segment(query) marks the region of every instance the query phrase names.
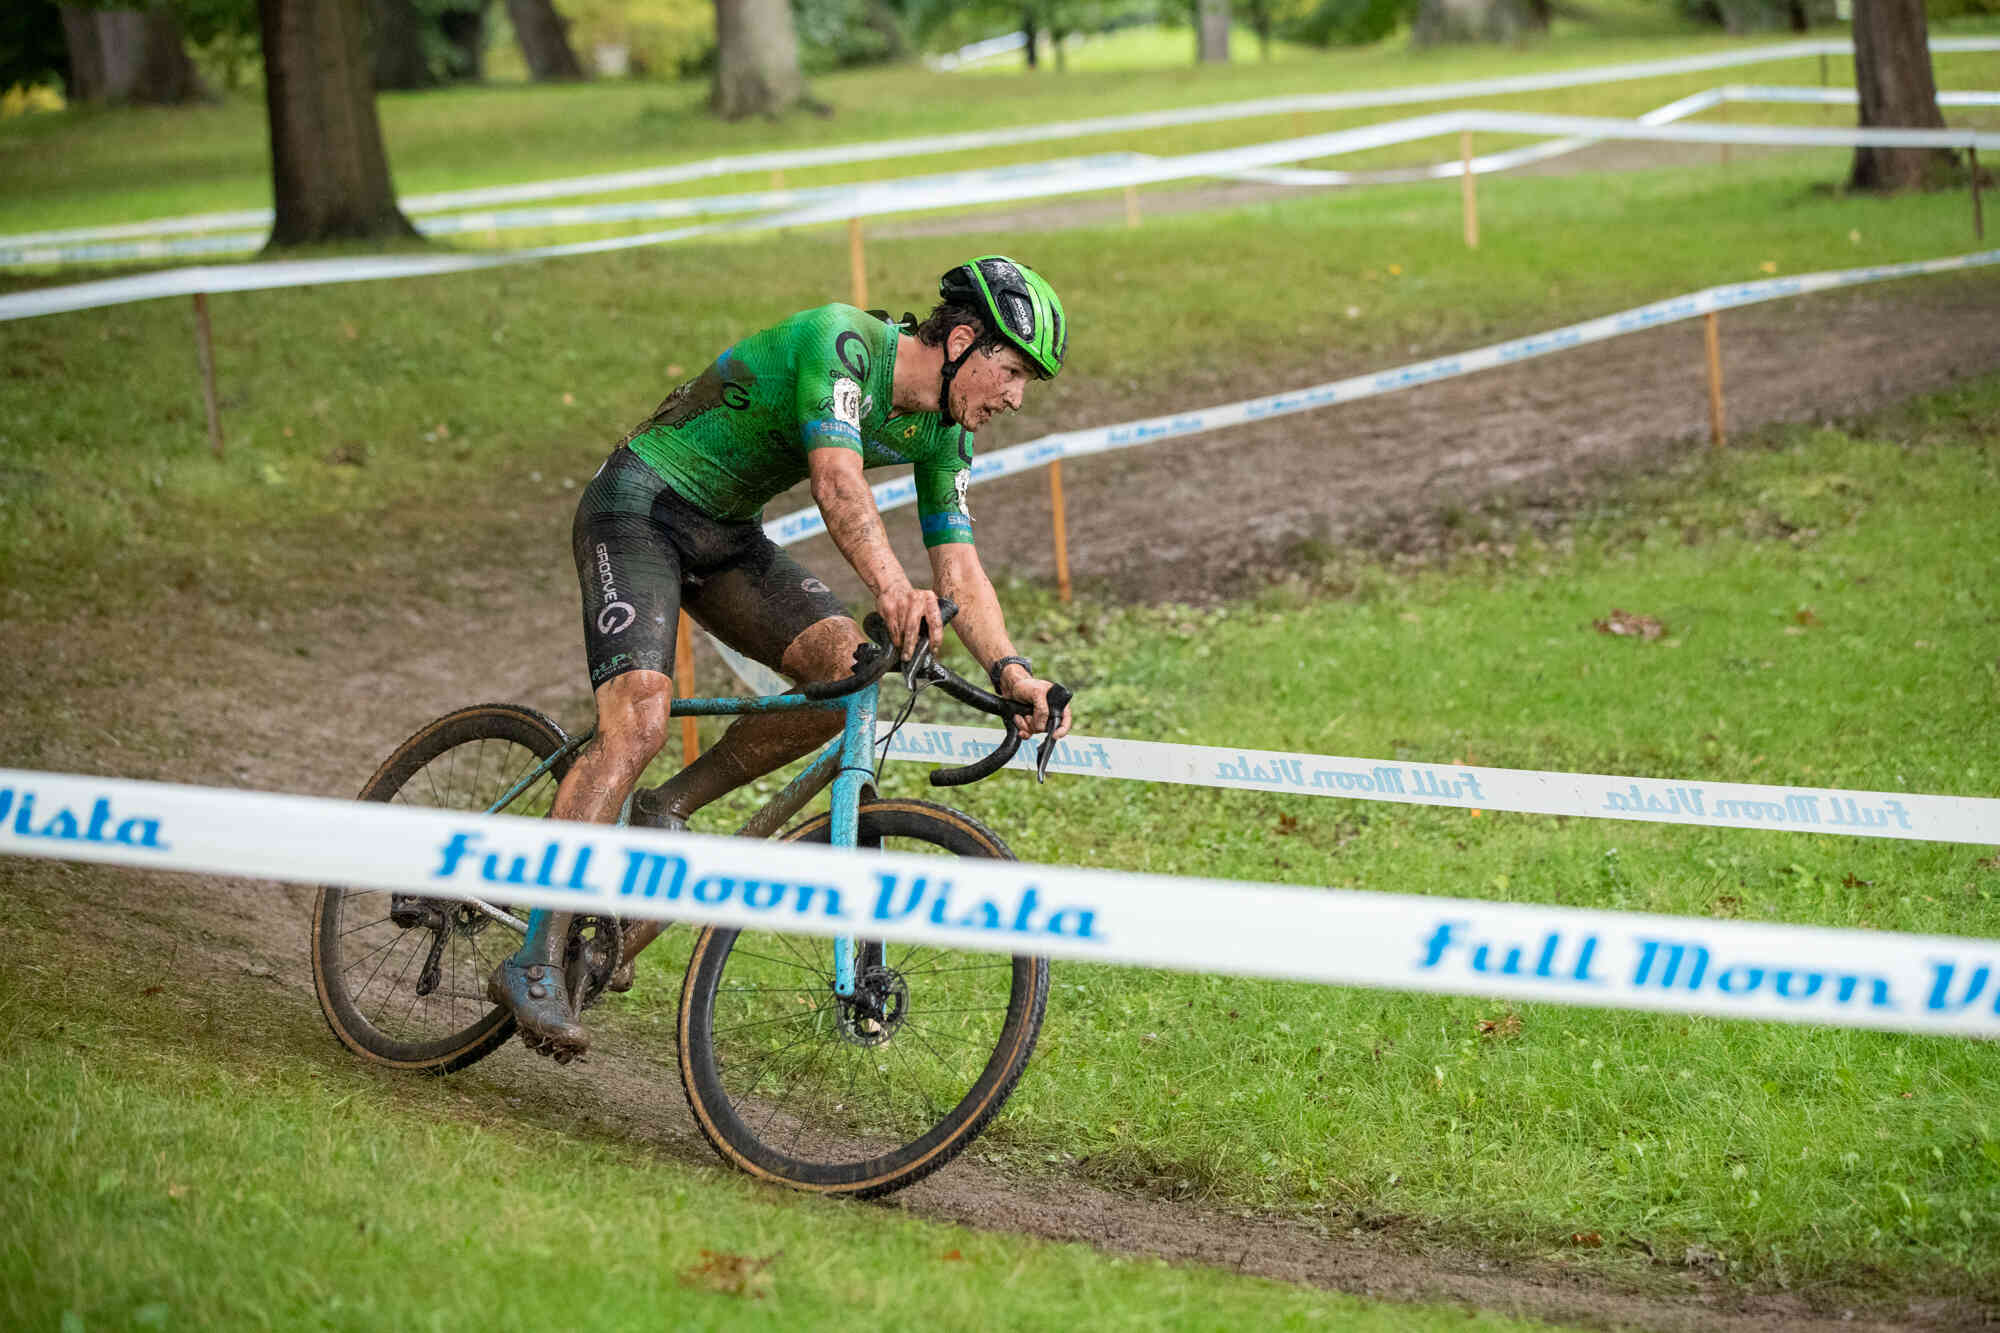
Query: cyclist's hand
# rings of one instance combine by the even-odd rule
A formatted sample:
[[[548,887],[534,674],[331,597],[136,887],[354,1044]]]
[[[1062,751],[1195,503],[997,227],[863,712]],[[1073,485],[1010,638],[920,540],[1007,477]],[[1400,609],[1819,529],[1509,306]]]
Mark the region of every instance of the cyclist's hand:
[[[1047,732],[1050,720],[1047,699],[1054,682],[1030,677],[1016,670],[1008,670],[1003,692],[1005,697],[1033,708],[1033,715],[1014,718],[1015,729],[1026,739],[1032,739]],[[1053,737],[1059,740],[1068,734],[1071,723],[1071,709],[1065,705]]]
[[[943,625],[937,597],[934,592],[905,584],[902,588],[887,590],[878,599],[878,609],[890,630],[893,643],[901,660],[908,661],[916,651],[922,628],[928,627],[929,641],[935,648],[942,643]]]

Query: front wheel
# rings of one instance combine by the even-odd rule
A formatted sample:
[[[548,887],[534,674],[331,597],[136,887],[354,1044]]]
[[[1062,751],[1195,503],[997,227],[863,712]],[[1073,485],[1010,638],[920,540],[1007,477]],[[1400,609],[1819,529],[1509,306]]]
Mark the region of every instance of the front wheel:
[[[469,903],[375,890],[330,886],[320,889],[315,905],[311,950],[316,994],[329,1027],[344,1046],[378,1064],[442,1074],[467,1066],[502,1045],[515,1029],[512,1013],[488,1000],[484,982],[500,960],[518,950],[528,911],[501,907],[498,918]],[[398,747],[364,786],[358,799],[456,811],[545,816],[573,756],[568,739],[554,722],[532,709],[506,704],[485,704],[459,710],[430,723]]]
[[[1046,959],[960,951],[933,945],[854,941],[856,994],[844,999],[833,992],[834,942],[824,937],[709,926],[696,939],[679,1006],[679,1045],[683,1084],[697,1124],[721,1156],[748,1173],[802,1190],[865,1197],[884,1194],[921,1180],[959,1154],[1002,1108],[1031,1056],[1046,1004],[1050,970]],[[860,806],[859,841],[891,851],[1013,860],[997,836],[964,814],[918,800],[879,800]],[[828,842],[829,817],[823,814],[787,834],[787,840]]]

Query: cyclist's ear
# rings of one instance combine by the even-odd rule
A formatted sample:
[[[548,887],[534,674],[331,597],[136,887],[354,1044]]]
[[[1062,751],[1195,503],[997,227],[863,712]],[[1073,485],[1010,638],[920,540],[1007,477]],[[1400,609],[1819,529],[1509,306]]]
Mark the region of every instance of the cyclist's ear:
[[[962,323],[953,326],[947,334],[944,347],[947,360],[957,360],[968,354],[979,342],[982,336],[981,331],[971,323]]]

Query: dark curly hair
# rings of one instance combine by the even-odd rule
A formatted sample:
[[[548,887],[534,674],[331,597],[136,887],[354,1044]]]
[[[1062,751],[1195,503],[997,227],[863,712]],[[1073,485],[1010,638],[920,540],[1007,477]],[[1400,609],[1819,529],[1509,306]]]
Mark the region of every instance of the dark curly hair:
[[[1012,344],[992,326],[982,311],[972,306],[941,302],[911,331],[922,344],[935,347],[944,347],[951,330],[960,325],[969,325],[979,332],[973,349],[990,355]]]

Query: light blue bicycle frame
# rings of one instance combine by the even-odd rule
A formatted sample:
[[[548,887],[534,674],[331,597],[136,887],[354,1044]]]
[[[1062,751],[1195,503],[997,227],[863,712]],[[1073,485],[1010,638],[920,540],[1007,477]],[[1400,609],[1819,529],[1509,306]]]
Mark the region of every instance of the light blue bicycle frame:
[[[831,781],[832,786],[830,835],[833,846],[854,847],[858,841],[858,818],[863,789],[872,781],[879,682],[873,682],[849,694],[830,700],[813,699],[802,693],[747,698],[735,697],[674,699],[669,716],[725,716],[807,710],[844,712],[843,733],[827,745],[795,779],[738,830],[738,836],[769,837]],[[535,767],[489,808],[501,810],[565,756],[580,751],[594,733],[588,731]],[[853,936],[835,939],[834,991],[842,999],[855,995],[855,952]],[[534,909],[527,922],[527,941],[536,941],[553,913],[548,909]]]

